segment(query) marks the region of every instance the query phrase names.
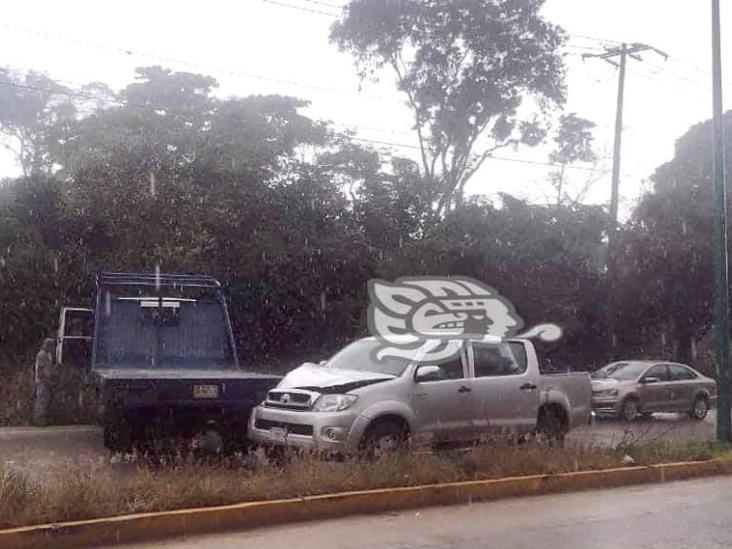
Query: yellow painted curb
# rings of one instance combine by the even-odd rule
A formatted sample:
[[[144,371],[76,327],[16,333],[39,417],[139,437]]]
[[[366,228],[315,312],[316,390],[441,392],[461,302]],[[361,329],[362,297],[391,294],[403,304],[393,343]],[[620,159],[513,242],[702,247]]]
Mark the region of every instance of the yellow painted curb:
[[[493,500],[510,497],[536,495],[685,479],[695,477],[732,474],[732,459],[718,459],[702,462],[687,462],[548,475],[540,475],[349,492],[289,499],[244,503],[222,506],[148,513],[0,530],[0,548],[25,549],[38,548],[69,549],[83,547],[148,541],[230,530],[260,527],[298,521],[330,518],[359,513],[374,513],[428,506]]]

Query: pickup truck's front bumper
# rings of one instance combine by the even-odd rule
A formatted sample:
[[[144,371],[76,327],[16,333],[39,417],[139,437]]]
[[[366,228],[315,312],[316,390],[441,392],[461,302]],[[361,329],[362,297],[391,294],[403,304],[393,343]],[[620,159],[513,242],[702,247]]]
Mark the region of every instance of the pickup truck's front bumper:
[[[329,453],[354,453],[358,448],[359,442],[370,420],[353,412],[345,411],[332,413],[278,409],[260,405],[253,408],[249,421],[248,436],[252,441],[267,445],[284,446]]]

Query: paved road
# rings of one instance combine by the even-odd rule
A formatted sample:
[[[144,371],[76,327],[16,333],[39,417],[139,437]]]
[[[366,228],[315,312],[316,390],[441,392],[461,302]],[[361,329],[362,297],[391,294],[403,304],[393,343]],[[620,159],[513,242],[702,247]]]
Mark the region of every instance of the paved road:
[[[687,415],[670,413],[662,414],[656,414],[650,418],[642,418],[630,424],[614,419],[598,419],[590,426],[580,428],[570,432],[569,442],[605,446],[615,446],[622,441],[648,441],[655,440],[714,439],[716,435],[716,412],[710,412],[706,418],[701,422],[690,419]]]
[[[722,477],[657,485],[517,499],[450,507],[439,507],[388,515],[362,516],[262,529],[248,532],[219,534],[152,544],[136,545],[127,549],[177,548],[182,549],[316,548],[320,549],[343,548],[354,549],[378,547],[401,549],[451,548],[456,549],[658,549],[729,548],[732,544],[732,478]]]
[[[103,449],[101,430],[93,426],[65,426],[41,428],[30,427],[12,428],[0,428],[0,463],[7,463],[19,467],[36,476],[61,474],[72,463],[109,472],[129,469],[129,465],[109,463],[109,454]],[[613,446],[624,440],[689,439],[712,439],[715,435],[715,417],[713,413],[703,422],[692,421],[687,417],[674,414],[659,414],[650,419],[628,424],[615,420],[598,420],[594,425],[580,428],[570,433],[569,444]]]

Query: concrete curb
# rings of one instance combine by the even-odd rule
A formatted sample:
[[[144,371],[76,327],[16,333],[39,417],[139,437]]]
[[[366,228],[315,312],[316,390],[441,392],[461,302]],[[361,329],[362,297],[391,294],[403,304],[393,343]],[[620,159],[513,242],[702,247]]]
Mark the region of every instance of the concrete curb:
[[[222,506],[148,513],[0,530],[0,548],[27,549],[36,548],[73,549],[83,547],[149,541],[230,530],[254,528],[300,521],[339,517],[354,514],[378,513],[427,506],[456,504],[515,497],[678,480],[695,477],[732,474],[732,459],[716,459],[702,462],[687,462],[549,475],[540,475],[350,492],[289,499],[244,503]]]

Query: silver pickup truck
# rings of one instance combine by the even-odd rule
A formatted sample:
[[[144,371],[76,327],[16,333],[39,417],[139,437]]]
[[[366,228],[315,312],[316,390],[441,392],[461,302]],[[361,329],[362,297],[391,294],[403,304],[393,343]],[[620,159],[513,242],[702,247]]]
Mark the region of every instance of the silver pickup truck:
[[[457,357],[441,363],[423,363],[418,356],[375,361],[373,352],[380,342],[374,338],[360,339],[347,346],[327,361],[317,364],[307,363],[291,371],[251,414],[248,433],[252,440],[269,445],[295,447],[335,453],[354,453],[364,449],[389,450],[408,441],[412,444],[474,440],[488,436],[539,431],[549,436],[561,438],[572,427],[588,423],[591,416],[591,383],[588,373],[540,374],[535,348],[529,340],[486,337],[465,342]]]

